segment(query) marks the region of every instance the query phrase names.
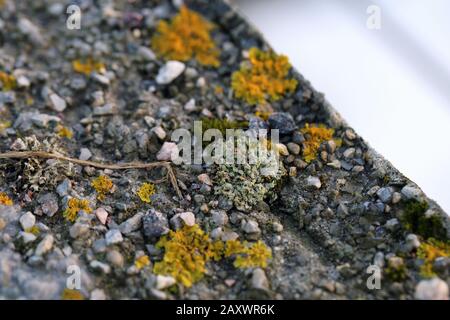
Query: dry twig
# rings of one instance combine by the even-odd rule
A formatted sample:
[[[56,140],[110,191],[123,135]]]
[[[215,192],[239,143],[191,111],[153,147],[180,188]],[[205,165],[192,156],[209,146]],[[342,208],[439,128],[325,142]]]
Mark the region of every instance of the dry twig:
[[[173,169],[169,162],[162,161],[147,163],[141,163],[133,162],[129,163],[107,164],[92,161],[76,159],[59,154],[40,151],[25,151],[21,152],[12,152],[0,153],[0,159],[23,159],[32,158],[53,159],[71,162],[77,164],[84,166],[89,166],[101,169],[119,170],[130,169],[151,169],[161,167],[167,168],[167,175],[169,180],[176,192],[179,198],[183,198],[182,194],[178,186],[177,180]]]

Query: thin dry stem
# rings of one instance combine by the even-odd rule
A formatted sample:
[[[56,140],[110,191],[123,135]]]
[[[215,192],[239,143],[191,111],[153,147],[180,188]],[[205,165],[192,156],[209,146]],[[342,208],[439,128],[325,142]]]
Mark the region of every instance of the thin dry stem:
[[[84,166],[89,166],[101,169],[119,170],[130,169],[151,169],[159,167],[163,167],[167,169],[167,175],[169,180],[176,192],[179,198],[182,199],[182,194],[178,186],[177,180],[173,169],[169,162],[163,161],[144,163],[133,162],[129,163],[107,164],[91,161],[78,159],[65,156],[60,154],[41,151],[24,151],[22,152],[12,152],[0,153],[0,159],[24,159],[31,158],[54,159],[75,163]]]

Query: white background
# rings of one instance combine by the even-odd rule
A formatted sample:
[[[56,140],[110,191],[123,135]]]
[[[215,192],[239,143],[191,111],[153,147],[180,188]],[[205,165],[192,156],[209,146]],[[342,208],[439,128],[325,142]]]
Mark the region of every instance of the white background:
[[[293,64],[312,84],[318,90],[325,93],[327,99],[364,138],[408,177],[417,183],[427,194],[441,205],[446,212],[450,213],[450,8],[450,1],[444,0],[234,0],[235,4],[264,35],[277,52],[287,54]],[[365,24],[369,16],[366,11],[369,6],[375,4],[381,8],[381,30],[369,30]]]

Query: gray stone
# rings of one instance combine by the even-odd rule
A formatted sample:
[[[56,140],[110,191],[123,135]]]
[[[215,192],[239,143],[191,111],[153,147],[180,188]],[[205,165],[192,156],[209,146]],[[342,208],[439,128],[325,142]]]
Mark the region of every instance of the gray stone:
[[[20,232],[20,234],[19,234],[22,239],[22,240],[25,244],[31,242],[35,241],[37,238],[34,234],[27,232]]]
[[[161,236],[168,233],[169,231],[168,221],[166,216],[164,214],[153,209],[150,209],[144,216],[142,220],[143,226],[143,231],[145,236],[151,240],[154,241],[158,240]]]
[[[383,203],[387,203],[391,202],[392,198],[393,192],[392,188],[388,187],[382,187],[384,188],[380,188],[376,193],[378,197]]]
[[[98,106],[93,108],[93,115],[96,116],[114,115],[115,114],[118,112],[116,105],[109,103],[106,104],[102,106]]]
[[[401,191],[402,195],[407,199],[411,199],[420,200],[421,196],[422,196],[422,192],[420,189],[413,185],[407,185],[403,187]]]
[[[94,260],[90,262],[90,267],[95,270],[97,270],[103,273],[104,274],[109,274],[111,270],[111,267],[108,265],[104,263],[97,260]]]
[[[53,236],[49,234],[47,234],[40,242],[36,248],[35,253],[36,256],[41,256],[47,253],[51,250],[53,246],[54,240]]]
[[[253,220],[242,220],[241,227],[241,228],[245,233],[250,234],[256,234],[261,232],[257,222]]]
[[[157,275],[156,278],[156,289],[161,290],[165,289],[175,284],[176,282],[176,280],[172,277],[171,276]]]
[[[90,295],[90,300],[106,300],[106,296],[105,292],[101,289],[96,289],[92,291]]]
[[[60,197],[62,197],[67,196],[69,192],[71,189],[71,181],[68,179],[66,178],[57,186],[56,191]]]
[[[78,238],[82,237],[89,233],[90,228],[88,224],[79,222],[76,222],[70,227],[69,232],[71,237],[75,239]]]
[[[111,245],[120,243],[124,240],[120,231],[116,229],[114,229],[108,231],[105,236],[106,243],[108,246]]]
[[[142,225],[142,219],[144,215],[144,212],[140,212],[135,215],[122,223],[119,225],[119,229],[122,233],[126,235],[131,233],[139,229]]]
[[[176,144],[172,142],[164,142],[160,150],[157,154],[157,160],[162,161],[171,161],[172,159],[172,154],[178,154],[178,148]]]
[[[170,220],[171,225],[176,229],[180,229],[183,225],[192,226],[195,224],[195,215],[191,212],[182,212],[184,213],[179,213],[173,216]]]
[[[84,161],[89,160],[92,156],[92,155],[91,151],[87,148],[81,148],[80,151],[79,159]]]
[[[107,221],[108,215],[108,213],[104,208],[100,207],[101,208],[97,208],[94,212],[95,215],[102,224],[105,225]]]
[[[353,158],[356,150],[354,149],[356,148],[349,148],[344,151],[343,155],[346,159]]]
[[[66,109],[67,105],[66,101],[58,95],[55,93],[53,93],[49,95],[50,104],[52,109],[57,112],[62,112]]]
[[[409,252],[420,247],[420,241],[417,235],[413,234],[408,234],[406,237],[405,246],[407,251]]]
[[[290,154],[297,155],[300,153],[300,146],[298,144],[290,142],[290,143],[287,144],[287,148],[288,148]]]
[[[175,79],[182,74],[185,69],[185,64],[181,62],[177,61],[167,61],[163,67],[161,67],[156,78],[156,82],[163,85],[171,83]]]
[[[156,56],[154,52],[149,48],[145,46],[140,46],[138,49],[137,53],[140,58],[145,61],[154,61],[156,58]]]
[[[291,114],[290,113],[282,112],[275,112],[270,115],[268,121],[271,129],[278,129],[280,134],[283,135],[289,134],[296,130],[297,126],[296,128],[295,122]]]
[[[307,186],[316,189],[320,189],[321,187],[321,182],[319,178],[318,177],[310,176],[306,179],[306,182]]]
[[[388,220],[385,225],[387,229],[392,231],[399,227],[400,225],[398,219],[394,218],[389,220]]]
[[[415,298],[419,300],[449,300],[449,289],[447,283],[439,278],[435,277],[435,278],[427,280],[421,280],[417,285],[415,291]]]
[[[17,24],[18,30],[23,34],[28,37],[28,38],[33,44],[38,45],[40,46],[45,44],[45,41],[43,37],[44,32],[36,25],[28,19],[24,17],[22,17],[18,20]]]
[[[124,264],[125,261],[123,256],[119,251],[115,250],[109,250],[106,256],[107,261],[116,267],[121,268],[125,265]]]
[[[27,212],[20,217],[19,221],[22,227],[25,231],[29,229],[34,226],[36,221],[36,217],[30,212]]]
[[[40,196],[39,195],[38,201],[41,205],[42,213],[46,214],[47,216],[52,217],[57,213],[59,209],[57,196],[53,193],[46,193]]]
[[[224,241],[236,240],[240,237],[239,236],[236,232],[232,231],[226,231],[222,233],[221,240]]]
[[[253,289],[257,289],[266,291],[269,290],[269,282],[265,273],[263,269],[259,268],[257,268],[253,271],[251,281],[251,286]]]
[[[227,224],[228,222],[228,216],[225,211],[221,210],[212,210],[211,212],[211,216],[212,220],[216,226],[223,226]]]

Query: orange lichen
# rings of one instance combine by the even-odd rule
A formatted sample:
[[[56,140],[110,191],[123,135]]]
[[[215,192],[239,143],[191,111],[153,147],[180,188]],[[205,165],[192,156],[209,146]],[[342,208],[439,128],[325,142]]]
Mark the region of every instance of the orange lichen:
[[[243,64],[239,71],[233,72],[231,84],[236,97],[245,101],[250,104],[264,103],[270,100],[274,101],[278,100],[288,93],[292,93],[297,88],[297,80],[291,78],[287,78],[291,66],[286,56],[277,54],[271,51],[265,52],[257,48],[252,48],[249,52],[249,64]]]
[[[91,208],[88,200],[84,199],[71,198],[68,202],[67,208],[63,213],[63,215],[68,221],[73,222],[75,221],[79,211],[83,211],[87,213],[91,213],[92,212],[92,208]]]
[[[157,27],[156,33],[152,39],[152,47],[160,57],[171,60],[187,61],[191,59],[197,60],[201,65],[217,67],[220,65],[219,57],[220,53],[212,39],[210,33],[215,26],[206,20],[196,12],[189,10],[186,6],[182,6],[179,13],[175,16],[169,22],[165,21],[160,21]]]
[[[211,260],[218,261],[225,257],[235,256],[236,258],[234,263],[235,267],[243,268],[252,267],[267,267],[267,260],[271,258],[271,251],[261,241],[251,244],[246,242],[242,243],[237,240],[224,242],[220,241],[214,241],[197,225],[192,226],[186,226],[176,231],[170,231],[168,236],[163,236],[157,244],[157,248],[164,248],[165,252],[163,260],[155,263],[153,270],[156,274],[170,275],[183,285],[189,287],[202,278],[206,271],[206,263]]]
[[[146,183],[143,183],[137,192],[138,197],[144,202],[147,203],[151,203],[151,197],[155,192],[155,188],[154,184],[145,182]]]
[[[446,242],[440,241],[430,238],[425,242],[421,243],[420,247],[418,248],[417,255],[419,258],[424,260],[424,262],[420,269],[421,275],[424,277],[428,278],[432,277],[436,275],[433,269],[433,264],[436,259],[440,257],[450,257],[450,242]]]
[[[101,62],[95,60],[91,58],[87,58],[89,59],[81,60],[76,60],[72,61],[72,66],[74,71],[87,75],[89,75],[94,72],[100,73],[104,73],[106,70],[105,65]]]
[[[107,193],[108,193],[112,192],[114,185],[112,181],[109,177],[102,175],[100,175],[92,181],[91,186],[96,190],[97,194],[97,199],[102,202],[105,198]]]
[[[16,78],[12,75],[10,75],[4,72],[0,71],[0,81],[2,84],[3,90],[6,91],[10,91],[15,89],[17,85]]]
[[[56,128],[57,135],[62,138],[72,139],[73,137],[73,133],[71,129],[67,127],[60,125],[59,124]]]
[[[84,300],[85,298],[82,293],[78,290],[65,288],[62,294],[62,300]]]
[[[268,260],[272,259],[272,254],[270,249],[261,241],[251,244],[245,242],[240,245],[233,245],[233,248],[228,251],[228,254],[236,254],[236,258],[233,265],[237,268],[252,268],[257,267],[266,268]]]
[[[11,206],[13,205],[13,201],[12,200],[6,193],[2,192],[0,192],[0,205]]]
[[[303,144],[303,157],[305,162],[309,163],[317,158],[319,148],[322,143],[333,139],[334,129],[328,128],[323,125],[316,125],[306,124],[305,127],[300,130],[305,136],[305,140]]]
[[[214,87],[214,93],[217,95],[222,95],[224,92],[224,88],[222,86],[218,85],[217,85],[215,86]]]
[[[211,241],[208,236],[202,231],[198,225],[191,226],[185,226],[181,229],[176,231],[170,231],[169,236],[163,236],[157,244],[157,248],[165,248],[165,253],[162,261],[155,263],[153,271],[158,274],[170,275],[185,286],[188,287],[202,278],[206,270],[206,263],[209,259],[208,251],[210,250]]]
[[[143,255],[141,256],[135,260],[135,265],[138,270],[139,270],[143,268],[150,265],[150,260],[148,256],[147,255]]]

